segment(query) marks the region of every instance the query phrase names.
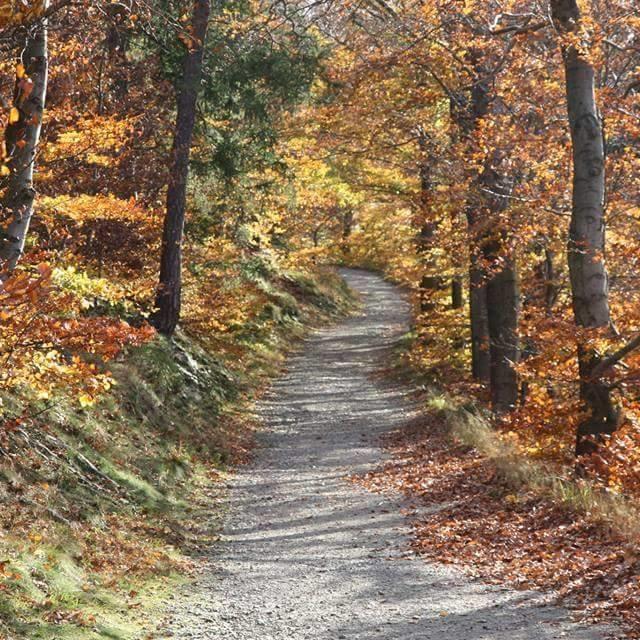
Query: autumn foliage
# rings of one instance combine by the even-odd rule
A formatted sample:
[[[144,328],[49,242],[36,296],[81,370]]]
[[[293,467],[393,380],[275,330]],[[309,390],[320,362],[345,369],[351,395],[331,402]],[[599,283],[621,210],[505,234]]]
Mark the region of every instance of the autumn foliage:
[[[157,344],[157,330],[175,338],[175,326],[218,356],[242,365],[257,335],[268,341],[283,318],[297,322],[296,297],[308,275],[335,263],[377,269],[410,289],[415,309],[410,346],[404,355],[414,374],[489,409],[498,436],[520,454],[595,483],[603,491],[635,500],[640,494],[640,269],[638,248],[640,215],[640,16],[634,1],[393,0],[322,2],[251,0],[221,2],[44,0],[36,2],[0,2],[0,28],[2,32],[0,144],[0,392],[54,402],[63,395],[82,408],[99,404],[116,381],[111,370],[140,346]],[[171,292],[172,322],[159,323],[158,308]]]
[[[581,3],[578,15],[573,2],[557,3],[555,23],[540,3],[482,3],[469,1],[416,3],[401,9],[390,2],[357,14],[366,27],[345,27],[325,75],[324,102],[296,116],[310,138],[309,156],[322,159],[336,185],[348,185],[354,217],[346,240],[333,231],[335,254],[349,263],[377,267],[415,291],[417,315],[409,363],[455,390],[494,404],[501,416],[496,425],[510,443],[516,443],[524,454],[573,466],[576,434],[585,431],[581,469],[616,491],[635,491],[638,483],[636,380],[639,354],[633,348],[618,359],[619,350],[636,338],[638,326],[635,280],[637,179],[637,79],[635,73],[638,17],[629,3]],[[606,219],[606,261],[610,322],[580,326],[576,305],[581,301],[570,256],[584,254],[590,242],[570,240],[580,193],[573,185],[572,131],[567,112],[567,78],[564,62],[573,50],[594,73],[595,100],[604,126],[606,199],[601,202]],[[473,297],[487,295],[490,330],[475,348]],[[594,406],[589,384],[606,393],[609,412],[604,418]],[[578,352],[591,354],[594,377],[578,367]],[[603,264],[602,248],[593,251],[584,268]],[[486,374],[474,375],[471,356],[486,362]],[[507,403],[495,397],[497,384],[509,384]],[[562,11],[570,11],[573,26],[565,29]],[[608,426],[601,431],[593,425],[601,418]],[[512,318],[504,318],[504,308],[513,308]],[[345,14],[359,9],[346,3]],[[593,364],[610,358],[610,366]]]

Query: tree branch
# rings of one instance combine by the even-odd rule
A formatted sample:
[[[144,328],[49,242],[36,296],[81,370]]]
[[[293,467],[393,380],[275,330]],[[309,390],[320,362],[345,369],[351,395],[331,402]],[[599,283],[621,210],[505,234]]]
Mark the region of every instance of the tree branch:
[[[640,347],[640,333],[617,351],[601,360],[593,369],[591,372],[591,376],[597,378],[609,368],[615,365],[627,355],[639,347]]]
[[[526,24],[522,25],[513,25],[501,28],[502,29],[495,29],[491,31],[491,35],[501,35],[509,33],[517,34],[521,34],[530,32],[534,32],[542,29],[550,24],[546,21],[542,21],[531,25]]]

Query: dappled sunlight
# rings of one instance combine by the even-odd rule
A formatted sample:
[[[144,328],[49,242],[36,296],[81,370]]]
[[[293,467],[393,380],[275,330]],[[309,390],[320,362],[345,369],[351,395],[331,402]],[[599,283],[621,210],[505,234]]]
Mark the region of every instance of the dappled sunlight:
[[[286,374],[275,382],[258,406],[265,428],[259,437],[256,461],[230,479],[230,510],[221,545],[211,553],[212,569],[171,609],[171,637],[190,638],[190,629],[202,628],[201,637],[206,638],[210,627],[219,639],[257,640],[266,636],[279,640],[310,637],[322,639],[392,639],[457,638],[544,640],[558,637],[559,632],[581,640],[602,638],[601,633],[571,624],[565,611],[547,604],[540,595],[490,587],[440,565],[423,563],[411,550],[411,531],[403,514],[407,505],[396,493],[378,495],[358,487],[351,479],[369,472],[380,460],[379,439],[387,432],[415,423],[424,413],[421,404],[412,398],[412,387],[376,375],[385,365],[407,328],[409,306],[399,291],[376,275],[360,271],[343,270],[346,280],[363,295],[364,311],[330,329],[319,330],[306,341],[304,349],[289,360]]]

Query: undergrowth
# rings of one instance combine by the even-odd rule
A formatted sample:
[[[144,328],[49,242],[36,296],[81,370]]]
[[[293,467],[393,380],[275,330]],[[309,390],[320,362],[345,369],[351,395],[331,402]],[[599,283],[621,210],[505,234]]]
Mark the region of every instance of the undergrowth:
[[[493,429],[488,416],[472,405],[458,402],[446,395],[434,393],[427,401],[429,408],[437,410],[448,426],[451,437],[462,444],[473,448],[492,462],[496,469],[498,481],[516,490],[533,491],[570,510],[589,517],[592,521],[628,539],[630,543],[640,544],[640,513],[635,501],[620,494],[610,491],[597,482],[575,476],[572,469],[527,457],[511,444],[500,437],[500,433]]]
[[[4,422],[0,445],[0,637],[9,640],[37,638],[52,640],[131,639],[145,636],[170,591],[185,578],[191,566],[190,555],[213,542],[224,502],[220,479],[230,467],[248,458],[253,427],[247,405],[269,377],[277,372],[296,337],[301,337],[308,327],[348,312],[355,306],[344,283],[329,270],[316,279],[297,273],[251,273],[246,276],[264,299],[262,308],[248,323],[214,339],[182,332],[172,341],[160,337],[108,364],[116,385],[95,404],[82,407],[64,395],[44,401],[32,398],[26,390],[3,398]]]
[[[507,439],[494,425],[490,412],[468,398],[447,393],[434,377],[433,370],[426,373],[416,368],[407,355],[413,347],[415,336],[409,332],[399,346],[395,364],[397,373],[420,385],[425,392],[425,402],[430,414],[435,413],[446,426],[450,438],[456,442],[474,449],[493,464],[496,471],[496,481],[516,491],[533,492],[568,510],[587,517],[596,524],[626,539],[633,545],[640,544],[640,511],[635,501],[624,495],[610,490],[599,482],[576,476],[574,469],[560,463],[529,456]]]

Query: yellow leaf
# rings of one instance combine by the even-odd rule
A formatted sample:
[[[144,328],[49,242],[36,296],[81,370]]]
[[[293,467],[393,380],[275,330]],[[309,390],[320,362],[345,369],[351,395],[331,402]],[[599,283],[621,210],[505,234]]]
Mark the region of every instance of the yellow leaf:
[[[18,63],[16,67],[16,75],[18,79],[22,79],[25,76],[26,72],[25,67],[23,63]]]
[[[12,107],[9,114],[9,124],[13,124],[18,122],[20,118],[20,114],[19,110],[15,107]]]
[[[81,394],[78,399],[80,404],[82,408],[92,405],[94,401],[92,397],[86,394]]]
[[[0,168],[0,175],[5,176],[9,176],[11,173],[11,171],[7,165],[2,165]]]

